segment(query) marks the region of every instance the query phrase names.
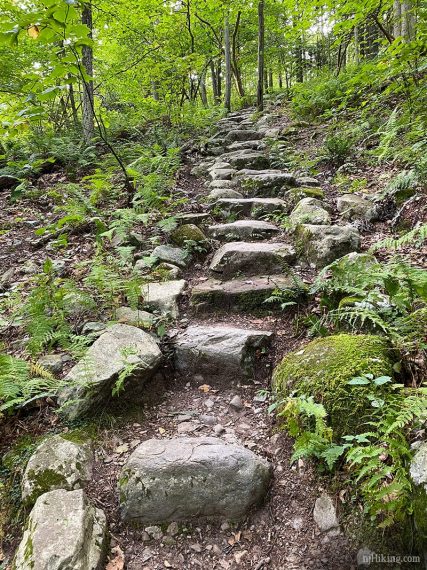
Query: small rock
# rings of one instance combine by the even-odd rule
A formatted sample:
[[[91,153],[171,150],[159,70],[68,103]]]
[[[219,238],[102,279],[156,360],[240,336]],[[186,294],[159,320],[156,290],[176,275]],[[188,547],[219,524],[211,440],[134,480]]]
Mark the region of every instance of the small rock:
[[[179,424],[177,429],[178,433],[182,434],[185,433],[191,433],[195,431],[197,429],[198,425],[194,422],[183,422]]]
[[[163,535],[161,528],[158,526],[150,526],[145,528],[145,532],[151,537],[156,540],[162,539]]]
[[[212,552],[216,555],[218,556],[222,556],[223,554],[223,553],[220,547],[216,544],[214,544],[212,548]]]
[[[222,531],[226,531],[230,529],[230,524],[226,521],[222,523],[220,528],[221,528]]]
[[[62,370],[65,363],[72,359],[68,355],[62,354],[49,354],[41,357],[37,362],[45,369],[52,374],[59,374]]]
[[[167,534],[171,536],[176,536],[179,532],[179,527],[177,522],[171,522],[167,528]]]
[[[235,553],[234,556],[235,562],[238,564],[240,564],[247,555],[249,551],[245,550],[244,551],[240,551]]]
[[[201,553],[203,549],[202,550],[202,546],[198,543],[194,543],[196,544],[191,544],[190,547],[192,550],[198,553]]]
[[[213,431],[214,431],[216,435],[220,435],[225,432],[225,428],[220,424],[218,424],[214,426]]]
[[[231,406],[234,410],[239,411],[243,409],[243,403],[241,398],[239,395],[235,395],[230,402],[230,408]]]
[[[314,520],[321,531],[324,532],[339,527],[339,525],[336,513],[335,507],[331,498],[327,494],[323,494],[316,500],[313,514]]]
[[[212,416],[203,414],[199,416],[199,418],[200,422],[204,424],[209,426],[213,426],[216,424],[217,418],[214,416]]]

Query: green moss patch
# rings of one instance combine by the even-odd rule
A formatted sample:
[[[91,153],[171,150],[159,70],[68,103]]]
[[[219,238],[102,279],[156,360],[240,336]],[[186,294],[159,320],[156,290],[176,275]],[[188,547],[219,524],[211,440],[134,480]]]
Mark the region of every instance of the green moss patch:
[[[322,403],[329,415],[330,424],[337,437],[366,430],[365,422],[369,420],[370,404],[365,396],[369,388],[362,386],[352,386],[347,383],[354,377],[366,373],[371,373],[376,376],[392,374],[392,362],[389,356],[389,348],[385,339],[372,335],[360,335],[340,334],[314,340],[301,350],[288,354],[275,369],[273,376],[274,387],[279,397],[286,397],[292,394],[313,396],[316,402]]]

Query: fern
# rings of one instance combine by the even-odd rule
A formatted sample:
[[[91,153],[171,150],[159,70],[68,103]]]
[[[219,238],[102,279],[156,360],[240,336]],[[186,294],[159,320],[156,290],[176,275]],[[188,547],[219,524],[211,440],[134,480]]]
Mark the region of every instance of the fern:
[[[427,239],[427,224],[423,224],[407,232],[398,238],[387,238],[373,245],[369,250],[373,252],[380,249],[397,250],[409,246],[413,248],[423,247]]]

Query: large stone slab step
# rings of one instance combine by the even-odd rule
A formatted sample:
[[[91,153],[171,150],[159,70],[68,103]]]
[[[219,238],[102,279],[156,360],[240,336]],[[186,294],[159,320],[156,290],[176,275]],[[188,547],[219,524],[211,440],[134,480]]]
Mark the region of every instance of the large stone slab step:
[[[256,219],[275,212],[280,213],[286,212],[288,208],[287,204],[285,201],[278,198],[251,198],[243,199],[223,198],[216,201],[211,207],[217,211],[220,210],[224,216],[230,215],[230,213]]]
[[[211,262],[209,269],[219,278],[223,280],[228,280],[239,276],[268,275],[277,275],[283,273],[286,268],[295,261],[296,254],[293,247],[285,243],[243,242],[232,242],[222,246],[215,254]]]
[[[184,521],[201,518],[223,518],[231,520],[238,520],[245,516],[250,508],[257,505],[263,498],[268,488],[271,472],[268,462],[242,446],[224,443],[221,439],[209,437],[187,438],[153,439],[144,442],[132,453],[124,467],[119,482],[121,512],[124,520],[133,523],[164,523],[172,521]]]
[[[218,324],[205,326],[199,325],[189,327],[172,338],[172,344],[174,348],[174,357],[175,367],[178,372],[187,376],[204,376],[207,383],[218,382],[235,382],[249,379],[254,377],[254,368],[259,350],[269,345],[273,335],[271,331],[242,328]]]
[[[207,230],[209,237],[223,241],[240,240],[253,240],[268,239],[281,232],[280,228],[271,223],[254,220],[241,220],[234,222],[209,226]]]
[[[235,312],[265,312],[285,301],[297,301],[305,296],[305,287],[295,276],[279,275],[270,276],[255,276],[251,278],[243,278],[226,281],[221,281],[217,279],[210,279],[197,285],[192,289],[191,304],[196,312],[226,311]],[[271,298],[273,293],[280,290],[281,292],[276,301],[265,303],[266,299]]]

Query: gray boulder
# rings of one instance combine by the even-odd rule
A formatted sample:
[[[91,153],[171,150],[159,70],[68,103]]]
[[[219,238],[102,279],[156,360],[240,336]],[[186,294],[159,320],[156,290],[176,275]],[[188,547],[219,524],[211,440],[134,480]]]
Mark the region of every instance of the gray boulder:
[[[306,187],[316,187],[320,186],[320,183],[316,178],[307,176],[302,176],[304,177],[299,177],[296,182],[297,186]]]
[[[66,354],[48,354],[43,356],[38,359],[38,363],[45,369],[52,374],[57,374],[61,373],[66,362],[70,361],[71,357]]]
[[[87,414],[95,408],[110,403],[112,396],[112,391],[120,374],[132,365],[133,372],[129,380],[132,379],[132,390],[138,388],[153,375],[161,361],[162,355],[153,337],[139,328],[123,324],[115,324],[108,328],[94,343],[88,350],[84,358],[79,361],[70,371],[64,379],[68,386],[60,391],[58,398],[59,404],[63,406],[63,412],[71,419]]]
[[[240,220],[235,222],[210,226],[207,229],[209,237],[216,239],[229,241],[234,239],[243,240],[255,240],[269,238],[280,233],[281,229],[273,224],[266,222],[254,220]]]
[[[259,198],[237,199],[219,199],[214,205],[215,209],[220,209],[226,216],[230,213],[241,215],[253,218],[258,218],[276,212],[280,213],[285,211],[288,208],[286,202],[278,198]]]
[[[254,376],[254,365],[257,350],[267,347],[273,333],[266,331],[244,329],[228,326],[221,326],[192,326],[177,335],[173,340],[173,344],[175,352],[175,367],[181,374],[194,376],[202,374],[210,381],[230,381],[243,380]]]
[[[414,521],[416,530],[415,534],[418,550],[424,554],[424,560],[427,560],[427,530],[425,521],[427,517],[427,444],[424,440],[418,447],[412,460],[410,467],[410,476],[413,483],[412,503],[414,514]]]
[[[230,198],[243,199],[243,195],[239,192],[235,190],[231,189],[224,189],[216,188],[211,191],[207,197],[208,201],[215,201],[219,199],[226,198]]]
[[[221,155],[220,159],[229,163],[233,169],[239,170],[248,168],[250,169],[261,170],[269,167],[269,160],[265,154],[261,152],[248,149],[249,150],[234,151]]]
[[[295,259],[295,251],[292,246],[282,243],[263,243],[232,242],[222,246],[215,254],[210,265],[210,270],[222,279],[226,280],[235,278],[240,275],[250,276],[255,275],[269,275],[279,274],[283,272],[289,264],[293,263]]]
[[[295,186],[295,178],[292,174],[283,172],[279,170],[274,170],[254,171],[250,169],[244,169],[240,171],[236,175],[240,188],[248,194],[255,196],[260,194],[264,194],[268,192],[277,194],[284,188]]]
[[[29,516],[22,540],[17,550],[13,566],[14,570],[103,570],[106,551],[106,519],[102,510],[93,507],[85,496],[82,490],[67,491],[61,489],[46,493],[38,498]]]
[[[238,141],[246,141],[250,140],[252,141],[261,139],[263,137],[262,133],[255,130],[243,129],[234,129],[227,133],[223,140],[227,144]]]
[[[347,254],[358,250],[360,246],[360,236],[358,231],[351,226],[301,224],[296,227],[294,236],[296,249],[298,257],[319,267],[323,267],[329,264],[333,261]]]
[[[266,147],[265,143],[259,140],[246,140],[248,141],[234,142],[227,146],[227,151],[237,151],[250,149],[253,150],[262,150]]]
[[[151,255],[156,258],[167,263],[170,263],[179,267],[184,268],[188,265],[191,260],[191,255],[185,250],[181,248],[168,245],[161,245],[156,247],[153,251]]]
[[[153,315],[145,311],[134,309],[130,307],[122,306],[117,309],[115,315],[115,319],[120,323],[137,327],[146,329],[150,329],[154,325],[155,319]]]
[[[216,180],[209,182],[208,187],[209,188],[213,190],[222,190],[235,189],[237,186],[237,181],[233,179],[234,180]]]
[[[314,509],[313,514],[314,519],[321,532],[326,532],[333,529],[337,529],[339,527],[339,523],[337,517],[335,507],[332,500],[328,495],[324,493],[316,500]]]
[[[226,168],[218,167],[215,165],[216,166],[209,171],[209,176],[212,181],[219,180],[231,180],[236,171],[234,168]]]
[[[299,201],[289,216],[289,220],[292,225],[295,226],[302,223],[320,225],[330,224],[331,218],[327,210],[323,206],[323,204],[319,199],[306,197]]]
[[[261,502],[267,490],[270,479],[270,468],[268,462],[243,447],[227,444],[219,439],[210,437],[190,438],[183,438],[168,440],[149,440],[141,444],[131,455],[124,467],[119,482],[120,501],[122,517],[126,522],[154,523],[205,518],[221,518],[238,520],[245,516],[249,509]]]
[[[159,282],[147,283],[141,287],[141,292],[143,299],[143,304],[150,309],[158,311],[163,315],[173,318],[177,318],[179,312],[178,305],[178,301],[182,295],[186,287],[186,281],[181,279],[182,280],[173,280],[165,282]]]
[[[37,498],[44,493],[57,489],[73,490],[82,488],[90,481],[92,470],[92,454],[90,442],[78,443],[67,439],[67,433],[47,438],[35,451],[28,461],[22,480],[22,498],[25,504],[33,505]]]
[[[369,222],[374,220],[377,214],[375,205],[369,199],[360,197],[360,196],[353,194],[344,194],[337,199],[337,209],[341,214],[344,219],[349,220],[361,219]]]

